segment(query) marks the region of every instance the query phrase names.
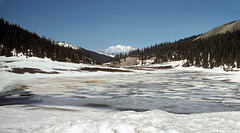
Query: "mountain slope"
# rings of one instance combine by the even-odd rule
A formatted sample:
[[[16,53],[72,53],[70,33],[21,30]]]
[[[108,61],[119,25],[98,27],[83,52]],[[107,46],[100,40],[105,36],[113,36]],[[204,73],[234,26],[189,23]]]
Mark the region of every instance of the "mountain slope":
[[[167,42],[158,44],[142,49],[138,49],[129,52],[128,57],[137,57],[143,60],[149,59],[153,57],[157,57],[156,58],[155,62],[159,63],[171,61],[186,60],[185,66],[193,66],[207,68],[221,67],[226,70],[229,70],[236,67],[240,69],[240,31],[239,29],[240,21],[235,21],[228,23],[213,29],[206,33],[200,36],[194,36],[173,42]],[[120,58],[115,58],[119,56],[117,56],[113,59],[118,62],[122,59]],[[203,38],[205,39],[198,39]]]
[[[207,32],[201,35],[197,38],[195,39],[201,39],[199,38],[203,39],[208,38],[215,35],[227,33],[225,32],[232,32],[238,30],[240,30],[240,20],[236,20],[238,21],[233,21],[222,25],[215,28],[211,30],[210,30]]]
[[[110,62],[112,58],[112,57],[102,54],[100,54],[96,52],[90,50],[84,49],[82,49],[82,52],[88,55],[96,61],[101,62],[99,63],[103,63]]]
[[[66,42],[54,42],[54,44],[65,47],[74,49],[75,50],[79,50],[83,53],[87,55],[93,59],[94,59],[93,61],[98,64],[101,63],[99,64],[103,63],[110,62],[112,58],[111,56],[106,55],[99,53],[89,50],[82,48]]]
[[[97,54],[96,52],[90,51],[79,47],[65,42],[54,42],[51,40],[44,37],[39,37],[36,33],[32,33],[27,30],[24,29],[19,26],[14,24],[10,24],[10,23],[1,18],[0,19],[0,56],[15,56],[22,55],[28,57],[34,56],[35,57],[45,58],[50,58],[53,60],[66,62],[85,63],[97,63],[99,64],[107,62],[111,60],[111,57],[106,56],[101,54]]]
[[[19,26],[14,24],[10,24],[10,23],[1,18],[0,21],[0,56],[15,56],[22,55],[28,57],[32,57],[49,58],[52,60],[67,62],[84,63],[90,63],[94,60],[87,55],[82,52],[78,49],[73,49],[73,48],[56,45],[54,45],[53,41],[44,37],[41,37],[36,34],[24,29]]]
[[[96,52],[99,54],[102,54],[110,57],[113,58],[115,57],[115,54],[111,53],[108,53],[101,51]]]

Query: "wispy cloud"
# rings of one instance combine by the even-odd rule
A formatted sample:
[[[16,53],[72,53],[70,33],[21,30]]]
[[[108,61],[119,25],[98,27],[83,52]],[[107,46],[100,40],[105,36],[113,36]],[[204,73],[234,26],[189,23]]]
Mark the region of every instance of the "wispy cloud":
[[[110,46],[107,50],[106,48],[105,52],[110,53],[117,53],[124,52],[128,52],[135,49],[135,48],[130,47],[132,46],[117,45],[115,46]]]

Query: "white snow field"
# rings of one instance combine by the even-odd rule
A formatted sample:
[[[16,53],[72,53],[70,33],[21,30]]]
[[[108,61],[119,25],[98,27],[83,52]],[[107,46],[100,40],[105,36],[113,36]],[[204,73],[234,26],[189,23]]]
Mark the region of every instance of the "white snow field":
[[[188,115],[167,113],[167,112],[158,110],[154,110],[145,112],[137,112],[129,111],[119,112],[107,111],[88,109],[83,108],[76,111],[60,110],[60,108],[55,109],[51,109],[45,108],[45,109],[29,107],[24,108],[16,106],[11,106],[7,107],[0,107],[1,114],[0,125],[1,132],[7,133],[8,132],[28,132],[51,133],[193,133],[197,132],[202,133],[236,133],[240,131],[240,119],[239,121],[240,112],[225,112],[217,113],[195,114]]]
[[[84,64],[65,63],[32,57],[27,58],[23,57],[6,57],[0,56],[0,133],[20,133],[25,132],[48,133],[193,133],[197,132],[202,133],[236,133],[240,131],[240,72],[236,71],[232,72],[225,72],[221,68],[209,69],[205,69],[192,67],[186,68],[181,67],[182,61],[154,65],[145,67],[121,68],[112,68],[104,66],[96,66]],[[162,66],[175,66],[171,69],[163,69]]]

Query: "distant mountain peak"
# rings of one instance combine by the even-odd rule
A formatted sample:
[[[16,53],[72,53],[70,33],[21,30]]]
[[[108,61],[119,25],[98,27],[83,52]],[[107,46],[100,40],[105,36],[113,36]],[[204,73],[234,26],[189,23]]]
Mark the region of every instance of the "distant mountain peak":
[[[227,33],[225,32],[232,32],[238,30],[240,30],[240,20],[236,20],[231,22],[230,22],[217,27],[212,29],[213,30],[210,30],[207,32],[201,35],[194,40],[196,40],[201,38],[202,39],[208,38],[215,35]]]

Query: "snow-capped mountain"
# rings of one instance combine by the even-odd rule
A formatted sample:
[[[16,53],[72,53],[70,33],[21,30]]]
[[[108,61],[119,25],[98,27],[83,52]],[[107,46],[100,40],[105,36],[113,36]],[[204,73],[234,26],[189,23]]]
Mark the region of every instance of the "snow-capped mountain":
[[[240,30],[240,20],[235,20],[237,21],[234,21],[224,24],[213,29],[208,31],[208,32],[205,33],[196,38],[197,39],[201,39],[199,38],[203,39],[206,38],[219,34],[223,34],[227,32],[232,32],[238,30]]]

